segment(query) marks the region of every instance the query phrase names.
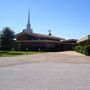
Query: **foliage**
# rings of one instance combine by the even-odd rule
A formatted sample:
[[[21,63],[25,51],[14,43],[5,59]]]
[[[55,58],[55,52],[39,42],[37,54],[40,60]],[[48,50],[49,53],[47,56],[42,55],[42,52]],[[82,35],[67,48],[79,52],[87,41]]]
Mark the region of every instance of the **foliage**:
[[[85,55],[90,56],[90,45],[86,45],[86,47],[85,45],[83,51]]]
[[[1,43],[0,41],[1,47],[1,49],[4,50],[11,50],[13,48],[14,42],[14,33],[9,27],[5,27],[2,31],[2,33],[0,35],[0,39]]]
[[[75,49],[75,51],[83,54],[83,47],[81,46],[76,46]]]
[[[87,45],[83,46],[77,46],[75,47],[75,51],[86,55],[89,56],[90,56],[90,45]]]

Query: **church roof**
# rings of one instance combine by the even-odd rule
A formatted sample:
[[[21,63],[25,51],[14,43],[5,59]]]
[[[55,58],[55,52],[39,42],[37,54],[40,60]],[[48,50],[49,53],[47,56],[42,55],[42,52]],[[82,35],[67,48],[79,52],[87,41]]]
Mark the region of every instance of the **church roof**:
[[[60,40],[64,40],[66,39],[62,38],[50,35],[41,34],[28,32],[23,32],[16,34],[16,38],[17,37],[24,35],[29,35],[34,36],[40,38],[42,38],[53,39]]]
[[[90,40],[90,35],[88,35],[84,37],[77,41],[77,43],[79,43],[85,41]]]
[[[75,42],[76,44],[77,40],[78,39],[68,39],[61,42],[64,43],[68,43]]]

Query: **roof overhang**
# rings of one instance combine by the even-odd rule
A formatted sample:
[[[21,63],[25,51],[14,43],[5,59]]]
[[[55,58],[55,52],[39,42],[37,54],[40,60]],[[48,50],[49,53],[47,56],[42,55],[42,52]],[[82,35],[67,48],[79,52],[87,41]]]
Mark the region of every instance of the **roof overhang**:
[[[15,42],[22,43],[62,43],[59,41],[47,40],[19,40]]]
[[[77,43],[83,42],[89,40],[90,40],[90,35],[88,35],[84,37],[77,41]]]

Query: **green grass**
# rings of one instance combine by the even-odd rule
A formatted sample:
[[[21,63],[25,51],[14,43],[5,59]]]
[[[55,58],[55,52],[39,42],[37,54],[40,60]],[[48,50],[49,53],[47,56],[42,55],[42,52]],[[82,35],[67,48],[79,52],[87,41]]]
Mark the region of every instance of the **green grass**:
[[[0,57],[13,56],[22,55],[26,55],[37,54],[41,54],[46,52],[40,52],[28,51],[29,52],[25,51],[27,52],[23,51],[0,51]]]

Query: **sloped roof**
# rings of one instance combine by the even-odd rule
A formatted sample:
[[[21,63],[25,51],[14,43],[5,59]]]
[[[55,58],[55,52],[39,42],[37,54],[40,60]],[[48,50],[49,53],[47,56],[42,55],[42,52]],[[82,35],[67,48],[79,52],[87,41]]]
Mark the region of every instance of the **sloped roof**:
[[[26,34],[27,35],[36,36],[34,37],[43,38],[52,39],[65,40],[64,38],[61,38],[54,36],[42,34],[35,33],[27,32],[22,32],[17,34],[16,33],[15,37],[21,36]]]
[[[77,42],[77,39],[68,39],[61,42],[65,43],[76,42]]]
[[[88,35],[84,37],[77,41],[78,43],[81,42],[88,40],[90,40],[90,35]]]

